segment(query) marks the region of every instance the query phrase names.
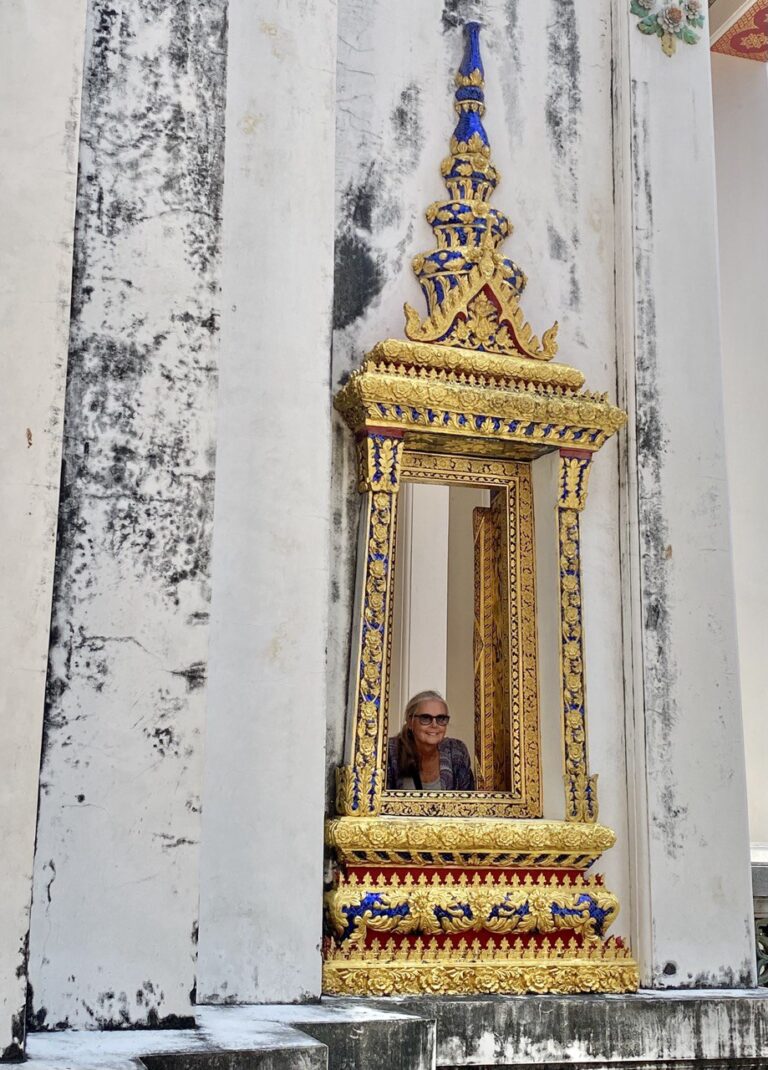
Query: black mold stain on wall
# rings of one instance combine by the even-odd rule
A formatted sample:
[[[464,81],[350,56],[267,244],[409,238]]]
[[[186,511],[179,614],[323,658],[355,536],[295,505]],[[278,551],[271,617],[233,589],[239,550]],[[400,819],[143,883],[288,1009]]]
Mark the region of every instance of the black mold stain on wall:
[[[401,172],[411,172],[418,163],[423,136],[421,108],[421,91],[417,84],[412,82],[405,87],[400,94],[399,101],[392,113],[391,120],[396,137]]]
[[[0,1053],[0,1062],[7,1063],[20,1063],[24,1061],[25,1024],[25,1012],[23,1008],[20,1012],[12,1016],[11,1021],[11,1041]]]
[[[677,709],[672,690],[676,673],[670,628],[669,595],[669,539],[661,482],[667,443],[658,380],[658,360],[656,342],[656,314],[651,262],[653,234],[653,198],[647,146],[649,114],[647,86],[632,82],[632,122],[633,197],[637,222],[635,272],[637,283],[636,312],[636,366],[637,460],[641,549],[641,577],[644,612],[643,629],[644,697],[650,748],[649,759],[654,775],[661,780],[659,792],[663,808],[652,815],[668,857],[674,858],[681,846],[686,808],[677,799],[675,774],[670,761],[671,739],[677,716]]]
[[[549,137],[558,157],[563,160],[578,147],[579,129],[582,107],[581,80],[581,60],[575,6],[575,0],[558,0],[551,7],[553,14],[552,22],[548,26],[548,56],[549,84],[546,102],[546,118]]]
[[[553,225],[548,223],[551,256],[569,263],[568,298],[569,307],[576,311],[581,305],[581,288],[578,277],[577,256],[580,242],[577,223],[578,215],[576,211],[579,199],[578,165],[581,139],[582,100],[581,84],[582,68],[575,0],[558,0],[550,5],[552,18],[547,27],[548,81],[545,109],[547,132],[552,150],[558,188],[561,198],[571,206],[574,223],[567,238],[557,233]]]
[[[400,209],[391,172],[391,162],[387,167],[379,160],[371,160],[362,166],[359,178],[348,183],[341,194],[334,252],[334,289],[333,330],[343,330],[362,316],[382,291],[390,269],[385,252],[376,248],[375,234],[383,228],[397,224],[400,219]],[[394,150],[399,171],[410,171],[417,161],[421,134],[418,87],[409,84],[403,91],[391,117],[395,139]]]
[[[39,834],[45,836],[48,813],[81,761],[109,783],[112,757],[96,750],[84,757],[84,727],[74,730],[76,721],[117,716],[103,696],[125,656],[159,660],[145,644],[144,621],[162,631],[162,623],[179,617],[196,630],[186,611],[195,602],[193,617],[206,616],[213,504],[213,456],[205,433],[215,397],[226,70],[227,0],[127,0],[122,4],[91,0],[88,12],[79,163],[69,359],[67,375],[61,484],[43,746]],[[195,734],[177,697],[203,686],[206,666],[192,659],[181,644],[166,667],[168,694],[148,693],[120,731],[135,740],[136,753],[175,762],[180,782]],[[103,1028],[163,1024],[173,1019],[126,996],[115,1012],[93,1010],[88,977],[77,979],[85,1015]],[[121,586],[146,590],[145,604],[125,617]],[[63,855],[54,864],[88,870],[88,858]],[[99,635],[87,626],[91,607],[98,607]],[[87,805],[67,812],[69,822],[84,821]],[[40,913],[50,908],[39,888],[36,882],[35,906]],[[36,1021],[42,1008],[30,1010]]]
[[[375,256],[365,238],[358,235],[347,225],[342,227],[336,236],[334,250],[334,278],[333,329],[343,329],[363,315],[368,307],[381,291],[385,280],[384,264],[382,258]]]
[[[482,0],[444,0],[441,19],[443,32],[463,26],[466,21],[482,21],[483,11]]]

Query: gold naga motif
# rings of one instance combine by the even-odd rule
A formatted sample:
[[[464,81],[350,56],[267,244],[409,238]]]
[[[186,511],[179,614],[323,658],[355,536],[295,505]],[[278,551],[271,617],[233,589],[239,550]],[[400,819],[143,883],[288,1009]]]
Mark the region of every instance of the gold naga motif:
[[[573,881],[567,873],[558,880],[541,877],[537,880],[502,877],[470,880],[464,872],[458,879],[434,875],[430,881],[423,873],[416,880],[409,874],[402,880],[396,874],[372,880],[367,873],[362,879],[343,879],[325,897],[327,916],[334,935],[347,946],[363,944],[368,931],[428,936],[482,931],[497,934],[550,934],[564,931],[590,938],[601,937],[619,914],[619,900],[596,879],[588,880],[578,874]]]
[[[620,910],[618,900],[599,879],[584,874],[616,840],[613,831],[598,823],[597,777],[589,769],[583,635],[580,524],[593,456],[628,419],[604,394],[587,391],[583,372],[557,361],[557,322],[537,336],[520,306],[527,276],[500,248],[513,227],[489,201],[499,181],[482,120],[485,108],[478,24],[466,24],[467,51],[456,78],[457,125],[441,172],[449,196],[427,208],[436,248],[415,257],[412,265],[427,302],[425,319],[406,304],[406,339],[385,339],[374,346],[335,396],[335,405],[358,442],[358,489],[364,497],[351,659],[350,720],[344,764],[337,770],[336,816],[326,822],[325,839],[336,869],[325,899],[324,992],[363,995],[502,992],[624,992],[638,988],[638,969],[622,940],[603,935]],[[395,790],[386,784],[390,671],[399,492],[403,482],[485,487],[491,507],[477,522],[475,568],[475,715],[483,711],[476,737],[477,791]],[[543,820],[531,461],[555,450],[559,456],[556,510],[560,616],[560,686],[565,820]],[[499,716],[499,707],[509,708],[509,724]]]

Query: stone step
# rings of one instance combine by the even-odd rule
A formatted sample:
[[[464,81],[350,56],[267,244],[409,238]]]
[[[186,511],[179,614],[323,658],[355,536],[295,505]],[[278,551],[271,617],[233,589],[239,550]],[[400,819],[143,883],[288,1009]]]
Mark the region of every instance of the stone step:
[[[630,995],[407,997],[380,1000],[327,998],[316,1004],[281,1006],[198,1007],[195,1030],[37,1033],[29,1036],[25,1070],[420,1070],[505,1067],[509,1070],[534,1070],[543,1066],[558,1070],[762,1070],[768,1067],[768,990],[648,991]]]

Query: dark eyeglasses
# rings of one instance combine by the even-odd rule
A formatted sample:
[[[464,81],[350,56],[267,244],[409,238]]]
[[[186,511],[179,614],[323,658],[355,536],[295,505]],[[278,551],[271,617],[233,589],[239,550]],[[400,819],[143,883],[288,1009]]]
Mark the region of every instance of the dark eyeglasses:
[[[447,726],[450,720],[449,715],[445,714],[437,715],[435,716],[421,713],[414,715],[414,719],[417,720],[420,725],[426,727],[434,724],[441,727]]]

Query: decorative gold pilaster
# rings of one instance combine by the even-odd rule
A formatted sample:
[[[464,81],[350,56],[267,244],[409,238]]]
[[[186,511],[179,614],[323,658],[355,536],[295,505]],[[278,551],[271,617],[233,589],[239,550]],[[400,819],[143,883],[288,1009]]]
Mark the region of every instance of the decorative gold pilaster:
[[[585,506],[592,455],[585,451],[560,450],[558,507],[558,530],[561,630],[561,659],[566,820],[577,822],[596,822],[598,814],[597,777],[589,774],[587,737],[582,608],[579,514]]]
[[[366,537],[360,636],[357,662],[358,670],[351,764],[341,767],[337,774],[337,813],[349,816],[377,816],[381,807],[382,777],[386,775],[386,763],[382,759],[384,717],[382,708],[387,688],[388,666],[386,657],[389,604],[392,592],[392,568],[395,542],[397,493],[399,489],[402,445],[400,437],[371,432],[358,441],[359,491],[366,493]]]

